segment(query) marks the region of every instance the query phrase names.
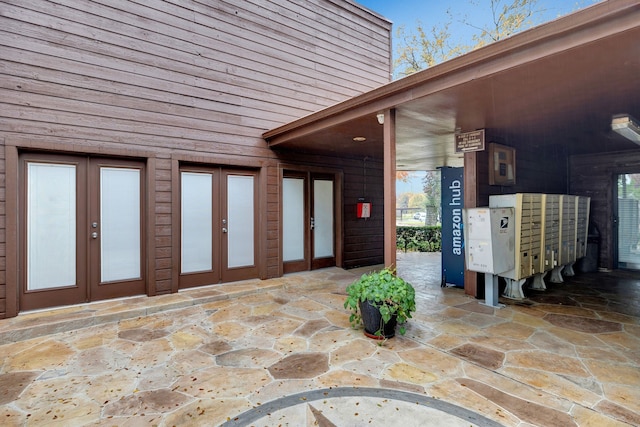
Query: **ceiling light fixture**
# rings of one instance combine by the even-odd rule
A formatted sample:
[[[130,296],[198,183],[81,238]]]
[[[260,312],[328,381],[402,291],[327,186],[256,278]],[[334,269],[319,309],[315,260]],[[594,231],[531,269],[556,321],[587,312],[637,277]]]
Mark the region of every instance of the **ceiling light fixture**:
[[[379,124],[382,125],[384,124],[385,116],[383,112],[379,112],[381,113],[377,113],[376,117]]]
[[[619,115],[614,115],[612,119],[611,125],[611,129],[617,133],[635,143],[640,145],[640,126],[634,118],[627,114],[621,114]]]
[[[358,142],[362,142],[366,141],[366,137],[361,136],[357,136],[353,138],[353,141]]]

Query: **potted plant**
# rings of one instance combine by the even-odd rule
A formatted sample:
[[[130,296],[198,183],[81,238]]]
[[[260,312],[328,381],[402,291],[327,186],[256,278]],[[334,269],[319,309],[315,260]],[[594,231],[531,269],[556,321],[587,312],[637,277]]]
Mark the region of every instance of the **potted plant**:
[[[390,338],[394,336],[396,323],[400,325],[400,334],[404,335],[406,329],[404,325],[415,309],[415,291],[412,285],[396,275],[395,269],[387,267],[382,270],[364,274],[346,288],[347,296],[344,306],[352,311],[349,319],[352,326],[356,327],[362,322],[364,326],[365,333],[368,337],[380,339]]]

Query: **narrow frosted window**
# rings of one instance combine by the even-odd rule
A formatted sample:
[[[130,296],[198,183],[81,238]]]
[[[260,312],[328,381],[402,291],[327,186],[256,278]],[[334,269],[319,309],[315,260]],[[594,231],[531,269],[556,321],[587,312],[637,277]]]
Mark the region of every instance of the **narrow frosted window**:
[[[294,178],[283,178],[283,261],[287,261],[304,260],[304,179]]]
[[[139,169],[109,168],[100,168],[100,187],[101,275],[101,282],[141,278],[140,254],[141,250],[140,207],[140,173]]]
[[[333,197],[333,181],[329,180],[314,180],[314,257],[317,258],[334,256],[334,220]]]
[[[233,175],[229,175],[227,180],[228,208],[227,224],[228,234],[228,268],[250,266],[254,265],[254,176]]]
[[[181,272],[186,273],[208,271],[212,270],[212,175],[208,173],[200,173],[182,172],[181,197]]]
[[[64,165],[28,163],[27,214],[27,290],[36,290],[76,285],[76,167],[72,165]]]

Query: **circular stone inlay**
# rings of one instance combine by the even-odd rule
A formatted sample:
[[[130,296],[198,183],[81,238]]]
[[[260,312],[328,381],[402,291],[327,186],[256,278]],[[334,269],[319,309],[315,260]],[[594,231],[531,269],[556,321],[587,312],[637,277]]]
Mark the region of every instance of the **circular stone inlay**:
[[[398,416],[398,410],[402,414],[411,413],[411,420],[422,426],[434,426],[447,425],[451,426],[502,427],[499,423],[467,409],[443,401],[419,394],[393,389],[339,387],[309,391],[291,395],[257,406],[222,424],[221,427],[247,426],[251,425],[267,426],[274,416],[278,419],[301,417],[306,413],[320,421],[319,425],[328,425],[328,421],[335,425],[350,425],[363,421],[368,424],[368,420],[375,419],[377,423],[388,426],[407,425],[406,418]],[[288,419],[289,422],[305,424],[303,419]],[[297,410],[298,405],[307,405],[308,411]]]

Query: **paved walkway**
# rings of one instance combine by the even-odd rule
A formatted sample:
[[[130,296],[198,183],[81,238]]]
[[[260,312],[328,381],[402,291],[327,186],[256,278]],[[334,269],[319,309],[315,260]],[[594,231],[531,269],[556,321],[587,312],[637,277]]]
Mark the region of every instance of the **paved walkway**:
[[[601,273],[576,277],[500,310],[485,306],[456,288],[440,288],[438,256],[399,254],[398,273],[413,282],[418,294],[418,311],[408,325],[406,334],[379,344],[348,325],[348,313],[343,307],[344,289],[362,270],[325,269],[266,281],[250,281],[215,286],[151,298],[141,297],[25,314],[0,321],[0,424],[10,426],[105,426],[172,425],[409,426],[617,426],[640,425],[640,283],[632,276]]]

